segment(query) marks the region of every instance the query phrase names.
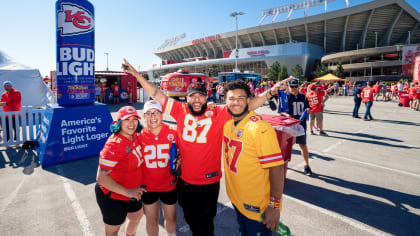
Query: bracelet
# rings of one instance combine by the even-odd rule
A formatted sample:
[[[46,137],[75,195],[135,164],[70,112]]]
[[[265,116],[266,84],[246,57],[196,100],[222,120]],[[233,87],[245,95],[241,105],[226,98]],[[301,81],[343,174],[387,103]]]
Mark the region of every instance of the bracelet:
[[[272,196],[270,197],[270,201],[271,201],[279,203],[281,202],[282,198],[279,198]]]
[[[271,88],[270,90],[269,88],[268,93],[270,96],[270,97],[274,97],[273,96],[271,92]]]
[[[277,202],[270,201],[268,205],[268,207],[275,209],[280,209],[281,207],[281,203],[277,203]]]

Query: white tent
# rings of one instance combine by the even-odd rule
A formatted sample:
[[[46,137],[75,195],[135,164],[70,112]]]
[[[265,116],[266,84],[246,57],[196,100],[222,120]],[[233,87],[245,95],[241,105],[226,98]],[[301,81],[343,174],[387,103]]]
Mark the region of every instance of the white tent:
[[[44,106],[50,102],[51,94],[50,90],[43,81],[40,73],[38,69],[31,68],[25,65],[20,64],[16,62],[0,50],[0,94],[4,92],[3,85],[3,81],[11,81],[14,88],[20,91],[22,96],[22,106],[33,106],[34,108],[38,108]]]

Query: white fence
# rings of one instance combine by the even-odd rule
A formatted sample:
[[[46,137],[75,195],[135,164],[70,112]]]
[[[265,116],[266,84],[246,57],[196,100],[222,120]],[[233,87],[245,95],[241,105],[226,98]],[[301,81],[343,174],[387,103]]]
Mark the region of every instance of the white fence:
[[[20,144],[24,143],[26,141],[35,141],[38,131],[40,127],[43,115],[44,115],[45,109],[34,109],[29,106],[27,107],[22,107],[21,111],[9,112],[0,112],[0,146],[8,146]],[[16,129],[16,134],[14,134],[14,126]]]

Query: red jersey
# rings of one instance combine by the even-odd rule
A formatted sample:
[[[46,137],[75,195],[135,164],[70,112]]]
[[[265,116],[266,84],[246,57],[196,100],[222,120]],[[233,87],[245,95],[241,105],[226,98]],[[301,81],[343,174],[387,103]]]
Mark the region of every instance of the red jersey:
[[[374,93],[379,93],[380,89],[381,91],[381,86],[382,85],[377,84],[373,85]]]
[[[112,134],[108,139],[104,147],[100,153],[99,160],[99,166],[104,169],[111,170],[110,177],[118,183],[126,188],[139,188],[143,183],[143,175],[141,170],[141,166],[143,162],[143,158],[141,155],[140,141],[136,132],[133,136],[133,141],[131,141],[125,137],[119,134]],[[111,192],[110,198],[128,201],[131,199],[115,192]],[[105,195],[111,191],[100,185],[100,187]]]
[[[323,97],[326,96],[326,92],[324,90],[318,91],[313,90],[306,95],[310,106],[311,107],[311,111],[312,113],[316,113],[323,112],[322,101]]]
[[[12,88],[9,92],[5,91],[1,96],[1,102],[5,102],[8,104],[3,106],[2,105],[3,112],[16,111],[20,111],[21,109],[21,93],[17,90]]]
[[[373,102],[373,99],[374,89],[370,87],[365,87],[362,91],[362,102],[365,103],[369,101]]]
[[[391,87],[392,86],[388,85],[386,87],[386,92],[389,93],[391,92]]]
[[[120,89],[118,85],[114,85],[112,89],[113,91],[113,95],[119,95],[119,89]]]
[[[106,87],[103,85],[101,87],[101,94],[105,94]]]
[[[227,107],[217,107],[213,109],[208,108],[202,116],[193,116],[189,111],[186,103],[177,102],[173,99],[166,98],[164,105],[164,113],[170,115],[177,121],[177,139],[182,159],[181,165],[182,171],[181,178],[188,183],[199,185],[211,184],[219,181],[221,177],[221,152],[224,123],[232,117],[227,110]]]
[[[140,138],[141,149],[144,160],[144,164],[142,170],[144,178],[144,183],[147,187],[147,190],[151,192],[163,192],[175,189],[176,185],[176,178],[170,174],[169,164],[170,150],[173,141],[176,141],[176,128],[163,123],[162,128],[158,135],[154,135],[147,127],[143,129],[139,136]]]

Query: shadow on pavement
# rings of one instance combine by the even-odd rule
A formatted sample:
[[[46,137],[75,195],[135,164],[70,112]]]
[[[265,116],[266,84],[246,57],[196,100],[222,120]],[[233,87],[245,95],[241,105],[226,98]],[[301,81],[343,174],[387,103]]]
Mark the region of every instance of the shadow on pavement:
[[[340,139],[357,142],[367,143],[371,144],[378,145],[386,146],[395,148],[414,149],[420,149],[420,147],[408,146],[404,145],[400,145],[392,144],[384,142],[372,140],[360,139],[351,138],[341,137],[329,135],[325,137]],[[333,131],[327,130],[325,131],[330,132],[332,132]]]
[[[385,137],[374,135],[362,133],[356,133],[344,132],[329,130],[325,130],[330,133],[334,133],[348,135],[360,137],[364,138],[368,138],[378,140],[387,140],[395,142],[403,142],[402,140],[398,139],[396,139]]]
[[[14,147],[9,147],[1,151],[0,160],[0,169],[9,166],[13,168],[23,168],[22,172],[26,175],[29,175],[33,173],[35,168],[38,168],[40,165],[36,150],[34,149],[22,149],[19,145]]]
[[[392,190],[374,186],[347,181],[333,177],[313,173],[313,177],[335,185],[355,190],[360,192],[369,194],[373,197],[379,197],[391,201],[395,206],[366,197],[359,196],[352,194],[343,193],[305,183],[290,179],[286,179],[284,193],[289,196],[353,219],[378,229],[394,235],[413,235],[418,234],[418,226],[420,222],[419,216],[408,211],[402,204],[407,204],[418,209],[420,204],[420,197]]]
[[[64,177],[83,184],[88,185],[96,182],[96,176],[98,167],[98,163],[99,157],[89,157],[91,158],[80,159],[82,160],[73,161],[44,168],[44,170],[51,172]]]
[[[336,159],[329,157],[321,155],[315,153],[311,153],[310,149],[309,152],[309,159],[317,158],[321,159],[325,161],[332,161]],[[298,150],[293,149],[292,152],[292,154],[296,155],[300,155],[297,158],[301,158],[302,161],[304,159],[300,156],[301,155],[301,152]]]

